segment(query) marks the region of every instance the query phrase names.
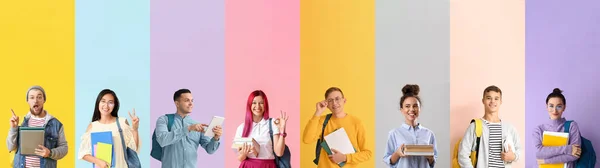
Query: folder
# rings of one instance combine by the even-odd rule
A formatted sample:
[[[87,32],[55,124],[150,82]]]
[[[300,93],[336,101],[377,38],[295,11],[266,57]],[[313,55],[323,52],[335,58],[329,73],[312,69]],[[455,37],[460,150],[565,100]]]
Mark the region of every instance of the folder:
[[[433,145],[405,145],[404,148],[404,154],[408,156],[433,156],[434,154],[434,149]]]
[[[238,153],[239,149],[245,144],[249,144],[252,147],[258,152],[260,151],[260,145],[255,139],[251,138],[235,138],[233,141],[232,147],[231,147],[234,151],[234,152]],[[256,154],[251,152],[249,156],[253,157],[257,156]]]
[[[106,131],[104,132],[92,132],[91,135],[91,144],[92,146],[97,145],[100,141],[100,143],[111,144],[112,146],[113,142],[112,133],[111,131]],[[110,148],[113,151],[111,155],[113,155],[110,157],[114,158],[114,146]],[[96,149],[92,148],[92,154],[97,154]],[[111,162],[111,167],[113,167],[115,166],[115,162]],[[94,155],[94,157],[97,157],[97,155]],[[93,167],[95,167],[95,166],[93,163]]]
[[[21,155],[35,155],[35,149],[38,148],[38,145],[44,145],[45,128],[43,127],[19,127],[19,139],[20,151]]]
[[[96,157],[99,159],[104,161],[108,163],[112,163],[113,157],[112,159],[113,150],[113,146],[114,145],[110,144],[100,142],[96,145]]]
[[[344,154],[351,154],[356,152],[344,128],[340,128],[329,134],[325,136],[324,137],[325,141],[326,141],[329,148],[335,149],[340,152]]]
[[[546,146],[550,147],[555,146],[563,146],[568,145],[568,143],[569,133],[563,132],[558,132],[544,131],[543,134],[542,145],[546,147]],[[562,168],[566,167],[566,163],[559,163],[555,164],[540,164],[539,168]]]

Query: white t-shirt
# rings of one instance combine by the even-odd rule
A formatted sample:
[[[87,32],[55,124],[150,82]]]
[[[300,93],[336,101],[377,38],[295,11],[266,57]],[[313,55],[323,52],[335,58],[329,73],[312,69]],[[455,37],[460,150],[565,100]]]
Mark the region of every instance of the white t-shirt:
[[[266,120],[264,118],[258,123],[253,122],[251,131],[250,129],[249,137],[253,138],[257,141],[260,146],[259,154],[257,158],[255,155],[248,156],[248,158],[259,159],[276,159],[273,153],[273,149],[272,144],[269,133],[269,126],[268,119]],[[242,135],[244,127],[244,122],[238,126],[236,131],[235,138],[239,138],[243,136]],[[273,134],[279,134],[279,128],[275,124],[273,118],[272,123]]]

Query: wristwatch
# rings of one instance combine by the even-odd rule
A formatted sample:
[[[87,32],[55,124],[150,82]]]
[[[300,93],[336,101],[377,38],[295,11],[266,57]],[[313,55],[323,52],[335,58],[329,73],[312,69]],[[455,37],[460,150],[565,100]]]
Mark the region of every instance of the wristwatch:
[[[287,135],[287,133],[283,132],[285,133],[280,133],[279,135],[284,137],[284,139]]]

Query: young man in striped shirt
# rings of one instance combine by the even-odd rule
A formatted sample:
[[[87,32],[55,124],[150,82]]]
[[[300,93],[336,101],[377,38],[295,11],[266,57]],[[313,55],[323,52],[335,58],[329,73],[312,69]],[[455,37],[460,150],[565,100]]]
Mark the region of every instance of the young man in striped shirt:
[[[473,167],[470,157],[471,151],[478,150],[476,167],[481,168],[511,168],[511,163],[518,160],[521,149],[519,136],[515,128],[507,122],[501,120],[498,115],[499,109],[502,103],[502,91],[496,86],[491,85],[484,90],[482,102],[485,108],[485,115],[481,118],[483,127],[478,149],[476,148],[477,140],[475,132],[475,123],[471,123],[465,133],[460,145],[458,156],[459,163],[462,168],[469,168]]]
[[[25,116],[21,126],[26,127],[44,127],[45,131],[44,144],[38,145],[34,156],[25,156],[21,155],[20,145],[18,143],[19,117],[12,111],[13,116],[10,120],[11,129],[8,134],[7,141],[7,147],[11,152],[16,151],[13,163],[13,167],[17,168],[37,168],[41,167],[48,168],[57,168],[57,161],[65,156],[68,151],[67,142],[64,133],[62,123],[48,113],[44,108],[44,104],[46,101],[46,95],[44,89],[39,86],[34,86],[27,90],[27,101],[31,111]]]

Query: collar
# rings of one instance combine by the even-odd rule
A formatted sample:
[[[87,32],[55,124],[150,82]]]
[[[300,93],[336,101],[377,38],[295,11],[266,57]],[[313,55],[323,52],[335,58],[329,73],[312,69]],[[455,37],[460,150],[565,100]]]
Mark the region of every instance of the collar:
[[[420,129],[422,128],[420,124],[421,123],[417,123],[417,126],[416,127],[412,127],[408,125],[405,123],[403,123],[402,126],[402,128],[409,130],[411,130],[411,128]]]

